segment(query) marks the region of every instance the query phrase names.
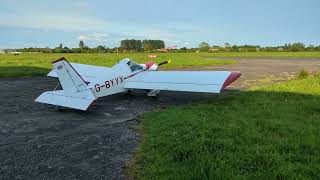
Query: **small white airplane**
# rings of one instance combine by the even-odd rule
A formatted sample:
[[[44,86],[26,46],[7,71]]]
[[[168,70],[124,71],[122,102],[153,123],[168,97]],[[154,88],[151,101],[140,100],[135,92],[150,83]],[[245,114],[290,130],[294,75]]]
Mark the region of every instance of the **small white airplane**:
[[[47,76],[58,78],[63,90],[48,91],[41,94],[35,101],[42,103],[59,106],[82,110],[87,110],[91,103],[98,98],[122,92],[130,92],[135,89],[141,89],[148,90],[147,96],[156,96],[161,90],[176,91],[200,92],[211,93],[219,93],[241,76],[241,72],[219,71],[158,71],[158,66],[169,63],[171,61],[167,61],[157,64],[153,62],[148,62],[144,64],[136,64],[133,60],[126,58],[120,61],[112,67],[104,67],[74,63],[70,63],[63,57],[51,63],[53,63],[54,68]]]

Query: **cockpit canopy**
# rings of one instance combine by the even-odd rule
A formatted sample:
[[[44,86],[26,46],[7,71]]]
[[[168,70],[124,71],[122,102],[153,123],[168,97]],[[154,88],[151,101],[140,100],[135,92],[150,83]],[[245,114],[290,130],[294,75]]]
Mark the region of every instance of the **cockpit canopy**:
[[[140,70],[144,70],[144,67],[136,63],[132,60],[129,60],[127,63],[127,64],[131,70],[132,72]]]

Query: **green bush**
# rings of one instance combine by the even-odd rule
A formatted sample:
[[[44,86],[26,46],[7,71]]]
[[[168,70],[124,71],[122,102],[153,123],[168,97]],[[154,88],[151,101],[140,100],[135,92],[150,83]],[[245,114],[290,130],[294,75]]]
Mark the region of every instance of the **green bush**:
[[[307,70],[303,69],[299,72],[298,77],[298,79],[304,79],[308,77],[309,76],[309,72]]]

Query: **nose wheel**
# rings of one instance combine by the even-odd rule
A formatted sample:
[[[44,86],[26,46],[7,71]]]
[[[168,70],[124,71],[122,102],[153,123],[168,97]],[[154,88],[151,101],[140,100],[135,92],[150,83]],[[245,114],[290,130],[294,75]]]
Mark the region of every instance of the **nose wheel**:
[[[127,96],[132,96],[132,90],[128,90],[125,94]]]

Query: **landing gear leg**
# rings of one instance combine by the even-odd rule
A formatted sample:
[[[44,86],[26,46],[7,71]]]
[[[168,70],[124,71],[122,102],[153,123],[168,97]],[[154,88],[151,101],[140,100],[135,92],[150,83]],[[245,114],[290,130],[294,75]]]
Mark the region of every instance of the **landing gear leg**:
[[[160,92],[160,90],[152,90],[146,95],[151,97],[153,97],[151,98],[157,99],[157,96]]]

